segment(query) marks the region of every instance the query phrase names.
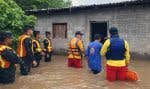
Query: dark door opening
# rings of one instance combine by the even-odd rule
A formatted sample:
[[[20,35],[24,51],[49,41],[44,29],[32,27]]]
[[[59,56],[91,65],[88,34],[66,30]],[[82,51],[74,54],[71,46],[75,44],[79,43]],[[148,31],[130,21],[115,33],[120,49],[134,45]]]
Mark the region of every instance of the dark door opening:
[[[91,41],[94,41],[94,35],[96,34],[100,34],[101,36],[101,43],[104,43],[105,39],[103,38],[107,37],[107,26],[108,26],[107,22],[91,22]]]

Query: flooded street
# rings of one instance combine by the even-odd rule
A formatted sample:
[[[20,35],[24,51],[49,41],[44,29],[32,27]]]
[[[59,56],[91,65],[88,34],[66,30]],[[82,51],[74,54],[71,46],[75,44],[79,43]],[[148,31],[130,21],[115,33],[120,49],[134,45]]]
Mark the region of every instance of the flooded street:
[[[139,73],[140,77],[140,81],[136,82],[118,82],[120,81],[114,82],[108,82],[105,78],[105,74],[104,70],[99,74],[98,75],[94,75],[88,70],[86,61],[84,59],[84,66],[82,69],[68,68],[66,64],[67,64],[67,57],[63,56],[54,56],[52,62],[50,63],[46,63],[42,61],[40,67],[33,69],[32,70],[30,75],[26,76],[20,76],[18,70],[17,73],[16,78],[16,82],[12,84],[6,85],[0,85],[0,89],[150,89],[150,77],[149,79],[150,73],[150,60],[138,59],[135,62],[135,59],[133,60],[132,61],[130,66],[129,66],[131,70],[135,70]]]

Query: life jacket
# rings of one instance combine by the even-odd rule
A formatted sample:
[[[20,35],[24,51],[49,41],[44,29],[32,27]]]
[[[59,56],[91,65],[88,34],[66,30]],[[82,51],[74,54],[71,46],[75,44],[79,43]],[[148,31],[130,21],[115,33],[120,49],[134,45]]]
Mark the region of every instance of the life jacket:
[[[70,41],[69,45],[68,56],[69,54],[68,58],[72,58],[81,59],[81,51],[78,45],[78,41],[80,41],[76,38],[74,38]]]
[[[11,50],[13,49],[9,47],[4,45],[0,45],[0,68],[5,69],[9,68],[11,63],[2,57],[2,53],[7,49],[11,49]]]
[[[106,57],[109,61],[109,59],[114,60],[124,60],[125,58],[125,44],[124,40],[119,38],[120,37],[112,37],[110,40],[110,47],[108,47],[108,50],[106,54]]]
[[[45,44],[49,44],[48,45],[46,49],[48,49],[48,52],[52,52],[52,43],[50,39],[46,38],[45,41],[46,39],[48,43]]]
[[[26,38],[30,38],[30,37],[26,35],[22,35],[19,37],[19,41],[17,51],[19,57],[25,57],[26,55],[26,51],[24,41]]]
[[[32,40],[33,45],[33,49],[34,53],[37,52],[41,52],[42,50],[41,46],[40,45],[39,41],[35,40]]]

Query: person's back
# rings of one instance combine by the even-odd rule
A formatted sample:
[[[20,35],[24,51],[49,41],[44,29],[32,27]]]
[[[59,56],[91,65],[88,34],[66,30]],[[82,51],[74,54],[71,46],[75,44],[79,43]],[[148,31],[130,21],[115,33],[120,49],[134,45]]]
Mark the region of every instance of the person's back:
[[[109,29],[109,31],[111,38],[106,40],[101,50],[101,54],[102,56],[106,56],[107,61],[106,64],[106,70],[107,80],[112,81],[118,80],[122,80],[122,81],[126,80],[126,76],[127,66],[129,64],[130,56],[129,50],[129,46],[127,42],[127,41],[124,40],[119,37],[118,30],[116,27],[113,27]]]
[[[84,47],[82,39],[82,35],[84,35],[79,31],[77,31],[74,38],[73,37],[69,43],[68,56],[68,67],[82,68],[82,54],[84,54]]]
[[[18,53],[19,57],[25,62],[27,69],[28,67],[28,71],[29,73],[32,65],[32,61],[35,66],[36,62],[34,58],[33,52],[33,48],[31,35],[33,34],[33,27],[31,26],[25,26],[23,30],[24,30],[23,36],[22,34],[19,38],[18,51]]]
[[[93,57],[95,57],[100,56],[100,52],[102,45],[103,44],[98,41],[94,41],[95,42],[91,42],[89,45],[89,47],[91,50],[89,51],[92,53],[88,55],[92,58]],[[94,54],[93,55],[93,53],[94,53]]]
[[[95,40],[95,41],[90,43],[87,50],[86,54],[88,57],[88,65],[89,67],[93,72],[95,74],[99,73],[101,70],[101,57],[100,52],[102,45],[99,40],[100,38],[100,36],[99,35],[95,35],[98,36],[97,40]]]
[[[26,53],[25,45],[24,43],[26,42],[23,42],[27,39],[30,39],[30,37],[24,34],[20,36],[18,40],[19,41],[18,45],[17,52],[20,58],[21,56],[21,58],[25,57],[27,52]]]
[[[77,59],[82,59],[82,56],[80,52],[81,51],[79,43],[82,43],[82,41],[78,39],[75,37],[74,38],[73,37],[69,43],[69,53],[68,58]]]
[[[124,57],[125,51],[125,41],[122,39],[118,37],[120,36],[113,36],[109,39],[110,43],[110,45],[107,53],[106,54],[106,58],[109,59],[119,60],[123,60],[125,56]],[[107,41],[108,41],[108,40],[107,40]]]

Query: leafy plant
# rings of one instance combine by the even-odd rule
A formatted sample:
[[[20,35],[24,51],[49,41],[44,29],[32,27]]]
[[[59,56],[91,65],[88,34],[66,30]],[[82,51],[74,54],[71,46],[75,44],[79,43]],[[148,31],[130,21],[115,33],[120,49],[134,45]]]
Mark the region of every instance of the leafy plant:
[[[22,28],[25,27],[23,26],[28,24],[32,25],[35,25],[36,17],[32,16],[28,16],[24,14],[26,13],[22,10],[22,8],[17,5],[13,0],[0,0],[0,9],[1,7],[0,12],[0,31],[11,31],[13,34],[15,38],[15,40],[17,40],[19,35],[22,33]]]
[[[23,10],[39,9],[43,9],[44,7],[44,9],[49,8],[57,8],[68,7],[72,5],[71,0],[15,0],[18,5],[23,8]]]

